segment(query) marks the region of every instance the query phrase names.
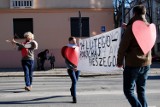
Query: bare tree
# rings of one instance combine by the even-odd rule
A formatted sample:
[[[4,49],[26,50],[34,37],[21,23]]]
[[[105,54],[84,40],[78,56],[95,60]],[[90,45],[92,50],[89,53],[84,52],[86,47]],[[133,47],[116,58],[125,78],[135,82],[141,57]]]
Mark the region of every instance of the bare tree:
[[[122,23],[128,21],[130,18],[130,12],[135,5],[141,4],[145,5],[147,10],[147,14],[146,15],[148,20],[150,20],[148,21],[152,23],[152,10],[151,3],[152,5],[152,0],[115,0],[113,1],[114,7],[114,18],[115,28],[120,27]],[[158,0],[159,1],[160,3],[160,0]]]

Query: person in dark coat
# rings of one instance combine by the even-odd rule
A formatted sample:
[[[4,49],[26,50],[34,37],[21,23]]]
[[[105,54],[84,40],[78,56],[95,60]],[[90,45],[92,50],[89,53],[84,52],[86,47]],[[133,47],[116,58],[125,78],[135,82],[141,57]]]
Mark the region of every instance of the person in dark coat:
[[[123,77],[123,90],[125,95],[129,102],[131,106],[132,107],[148,107],[145,91],[146,89],[146,83],[148,75],[149,69],[150,71],[151,60],[152,56],[151,55],[151,50],[146,54],[144,54],[137,41],[134,34],[133,35],[132,27],[133,23],[138,20],[142,21],[147,25],[149,24],[146,19],[145,17],[146,13],[146,8],[142,5],[138,5],[133,8],[133,13],[134,15],[127,25],[124,27],[125,29],[124,35],[123,35],[118,52],[117,61],[117,65],[118,67],[122,67],[124,66]],[[134,93],[135,88],[136,88],[137,96]],[[123,64],[125,61],[125,66]],[[144,37],[146,36],[145,34]],[[149,42],[148,40],[147,42]]]
[[[46,59],[47,61],[47,54],[50,52],[48,51],[50,50],[46,49],[45,50],[39,53],[37,57],[37,67],[38,65],[37,70],[45,70],[44,65]]]

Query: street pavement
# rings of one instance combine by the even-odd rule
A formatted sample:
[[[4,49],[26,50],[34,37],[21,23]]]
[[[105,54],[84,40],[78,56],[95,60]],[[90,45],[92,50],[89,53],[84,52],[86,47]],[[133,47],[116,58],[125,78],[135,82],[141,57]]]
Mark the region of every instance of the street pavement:
[[[24,90],[24,78],[22,77],[1,77],[0,80],[0,107],[130,107],[130,106],[125,97],[123,94],[123,90],[122,87],[123,82],[122,75],[118,75],[114,76],[106,76],[84,77],[80,77],[77,86],[77,95],[78,101],[77,105],[72,103],[72,98],[69,91],[71,83],[70,78],[65,76],[63,77],[34,77],[33,86],[33,87],[32,91],[28,92]],[[160,79],[154,78],[156,76],[149,76],[153,78],[148,79],[147,84],[146,92],[148,100],[149,107],[160,107],[160,102],[159,104],[160,96],[160,87],[159,83],[157,86],[157,84],[159,80]]]
[[[71,83],[66,71],[66,68],[55,68],[57,69],[42,71],[35,71],[34,74],[34,82],[33,89],[31,92],[27,92],[23,90],[24,84],[24,75],[22,70],[20,69],[0,69],[0,107],[56,107],[130,107],[130,106],[123,94],[122,84],[123,84],[122,74],[122,70],[114,72],[109,72],[101,74],[96,73],[90,73],[82,72],[77,87],[78,102],[77,104],[73,104],[71,103],[72,99],[70,95],[69,89]],[[160,79],[160,66],[159,68],[160,63],[158,62],[153,64],[149,74],[149,78],[147,84],[147,93],[149,105],[149,107],[160,107],[160,102],[159,104],[160,96],[160,85],[158,84]]]
[[[51,77],[56,76],[54,77],[61,76],[68,76],[67,71],[66,73],[67,69],[65,68],[57,68],[53,69],[49,69],[45,71],[36,71],[35,69],[34,74],[34,76],[38,77],[45,76],[49,77],[53,76]],[[19,68],[13,69],[15,68],[0,68],[0,77],[19,77],[24,76],[24,74],[21,68],[17,69]],[[122,75],[123,71],[122,69],[119,70],[111,72],[99,73],[85,72],[81,72],[81,76],[84,77],[99,76],[109,76]],[[155,75],[160,74],[160,62],[154,62],[151,66],[151,71],[150,69],[149,75]]]

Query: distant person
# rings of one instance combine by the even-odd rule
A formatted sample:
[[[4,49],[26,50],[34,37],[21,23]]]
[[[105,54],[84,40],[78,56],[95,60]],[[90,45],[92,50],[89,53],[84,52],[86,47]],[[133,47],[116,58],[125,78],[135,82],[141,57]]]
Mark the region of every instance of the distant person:
[[[47,55],[49,52],[48,48],[47,50],[46,48],[45,50],[39,53],[37,57],[37,60],[38,66],[37,70],[45,70],[44,66],[45,62],[46,59],[47,61]]]
[[[152,56],[151,55],[151,50],[146,54],[144,54],[137,41],[134,34],[133,35],[132,27],[133,23],[138,20],[142,21],[147,25],[149,24],[146,19],[145,17],[146,13],[146,8],[142,5],[138,5],[133,8],[133,13],[134,15],[126,26],[124,23],[123,27],[125,30],[124,34],[120,43],[120,46],[118,52],[117,65],[118,67],[122,67],[124,66],[123,79],[123,90],[125,95],[129,102],[131,106],[132,107],[148,107],[145,91],[146,91],[146,82],[148,75],[149,69],[150,71],[151,60]],[[136,88],[137,96],[133,93],[135,92],[135,88]],[[123,64],[123,62],[125,62],[125,67]],[[145,37],[147,35],[144,35],[144,39]],[[147,42],[149,42],[148,40]],[[124,60],[126,61],[123,61]]]
[[[49,56],[48,60],[50,61],[50,65],[51,69],[54,69],[56,67],[54,65],[55,61],[55,57],[51,52],[51,56]]]
[[[37,43],[34,39],[34,35],[30,32],[26,32],[24,35],[25,39],[25,42],[24,43],[20,43],[14,40],[14,39],[11,41],[9,41],[13,44],[15,44],[18,48],[19,51],[20,49],[22,56],[22,61],[21,59],[23,69],[24,71],[25,84],[26,86],[25,85],[25,90],[30,91],[31,91],[32,87],[33,74],[34,66],[34,50],[38,48],[38,44]]]
[[[77,103],[76,90],[76,86],[80,73],[80,72],[77,68],[77,66],[76,66],[69,61],[69,60],[65,58],[65,61],[68,69],[67,72],[68,70],[68,75],[69,75],[72,82],[70,90],[73,101],[73,103]],[[69,45],[68,43],[67,47],[72,48],[73,48],[77,47],[76,38],[74,37],[69,37],[68,42],[69,40]]]

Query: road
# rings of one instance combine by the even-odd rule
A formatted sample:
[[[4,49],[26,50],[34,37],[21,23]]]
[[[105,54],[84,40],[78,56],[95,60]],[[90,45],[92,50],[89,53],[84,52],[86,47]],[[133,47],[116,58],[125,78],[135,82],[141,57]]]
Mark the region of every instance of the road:
[[[71,82],[70,83],[70,78],[65,76],[61,77],[36,77],[34,78],[33,87],[33,91],[29,92],[24,91],[24,78],[22,77],[1,77],[0,80],[0,107],[11,107],[9,106],[16,107],[130,107],[130,106],[123,94],[122,89],[122,75],[117,75],[113,76],[106,76],[84,77],[80,77],[77,86],[78,103],[76,104],[70,103],[72,102],[72,98],[70,96],[69,90]],[[151,76],[150,76],[147,82],[147,90],[148,104],[152,107],[160,107],[160,86],[159,82],[160,78],[160,75],[153,75]]]

